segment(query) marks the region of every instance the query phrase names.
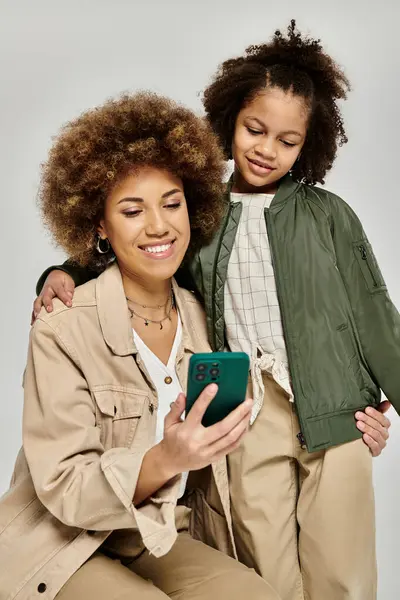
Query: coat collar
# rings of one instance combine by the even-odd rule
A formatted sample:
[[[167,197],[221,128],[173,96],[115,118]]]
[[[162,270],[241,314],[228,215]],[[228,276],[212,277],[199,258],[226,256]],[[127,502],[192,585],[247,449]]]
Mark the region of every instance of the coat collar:
[[[96,284],[96,299],[99,322],[105,342],[114,354],[120,356],[132,355],[137,353],[137,349],[134,343],[133,334],[120,271],[116,261],[98,277]],[[182,323],[182,340],[184,349],[194,353],[198,344],[195,326],[192,320],[184,298],[184,293],[173,278],[172,285],[178,310]]]
[[[293,180],[291,175],[287,173],[281,180],[277,191],[271,203],[270,208],[274,208],[280,206],[286,202],[299,188],[302,184]],[[226,185],[226,192],[229,201],[229,197],[233,184],[233,174],[232,174]]]

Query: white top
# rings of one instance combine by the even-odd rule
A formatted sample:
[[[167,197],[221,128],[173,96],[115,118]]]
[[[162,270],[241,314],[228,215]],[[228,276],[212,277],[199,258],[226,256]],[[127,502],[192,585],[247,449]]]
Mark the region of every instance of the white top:
[[[242,212],[229,262],[224,296],[225,306],[225,319],[228,345],[231,351],[242,351],[248,353],[251,359],[251,367],[254,402],[252,418],[253,423],[263,404],[264,388],[262,381],[262,371],[270,372],[275,380],[289,395],[293,399],[289,376],[286,348],[283,335],[281,315],[277,296],[275,279],[264,213],[264,209],[269,207],[274,196],[269,194],[247,194],[231,193],[231,203],[242,203]]]
[[[154,445],[158,444],[163,438],[164,430],[164,420],[170,409],[170,404],[175,401],[177,397],[182,390],[176,371],[176,360],[177,354],[182,338],[182,324],[178,312],[177,330],[167,365],[166,365],[150,350],[137,333],[133,330],[134,341],[141,358],[157,391],[158,401],[156,431]],[[188,473],[183,473],[179,497],[181,497],[185,490]]]

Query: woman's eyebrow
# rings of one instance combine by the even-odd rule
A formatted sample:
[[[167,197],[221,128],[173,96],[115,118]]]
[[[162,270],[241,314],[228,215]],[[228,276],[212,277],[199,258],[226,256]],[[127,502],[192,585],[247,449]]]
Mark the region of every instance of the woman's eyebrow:
[[[129,202],[138,202],[143,203],[144,199],[140,197],[125,197],[120,200],[119,200],[117,204],[119,204]],[[168,191],[164,193],[160,198],[165,199],[178,192],[179,193],[183,193],[181,192],[183,191],[178,188],[174,188],[174,189]]]

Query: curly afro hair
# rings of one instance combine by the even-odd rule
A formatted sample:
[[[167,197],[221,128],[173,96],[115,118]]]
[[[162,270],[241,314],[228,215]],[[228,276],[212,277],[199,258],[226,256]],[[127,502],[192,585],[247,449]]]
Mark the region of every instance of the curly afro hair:
[[[190,250],[209,241],[219,224],[224,210],[222,182],[225,168],[223,153],[209,124],[189,110],[168,99],[149,92],[140,92],[107,101],[104,105],[90,110],[64,126],[50,151],[48,161],[43,165],[39,199],[44,221],[58,244],[62,246],[74,262],[101,271],[114,257],[112,250],[102,256],[96,251],[97,227],[102,216],[105,199],[114,185],[131,170],[143,166],[151,166],[168,170],[182,179],[190,218],[192,234]]]
[[[276,87],[303,98],[310,110],[309,122],[306,140],[300,156],[292,170],[293,179],[309,184],[324,183],[325,174],[332,168],[336,156],[337,148],[348,141],[337,101],[346,99],[350,84],[340,67],[324,52],[319,40],[315,40],[302,35],[296,28],[296,24],[293,19],[288,28],[286,37],[278,29],[269,43],[247,47],[244,56],[225,61],[220,67],[211,85],[205,90],[203,101],[208,119],[221,141],[227,158],[232,158],[231,148],[237,116],[241,109],[267,87]]]

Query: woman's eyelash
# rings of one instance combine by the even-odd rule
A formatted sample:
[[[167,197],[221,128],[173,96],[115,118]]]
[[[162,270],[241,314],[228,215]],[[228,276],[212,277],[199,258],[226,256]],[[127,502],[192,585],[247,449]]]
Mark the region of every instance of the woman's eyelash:
[[[124,211],[123,213],[126,217],[131,218],[138,216],[142,211],[140,210],[132,210],[128,211]],[[179,208],[181,205],[181,201],[174,203],[166,205],[165,208],[171,209],[173,210]]]
[[[134,211],[124,211],[123,214],[128,217],[134,217],[140,214],[141,211],[137,211],[138,210]]]
[[[293,143],[291,143],[284,140],[281,140],[284,145],[288,147],[293,147],[296,145]]]

